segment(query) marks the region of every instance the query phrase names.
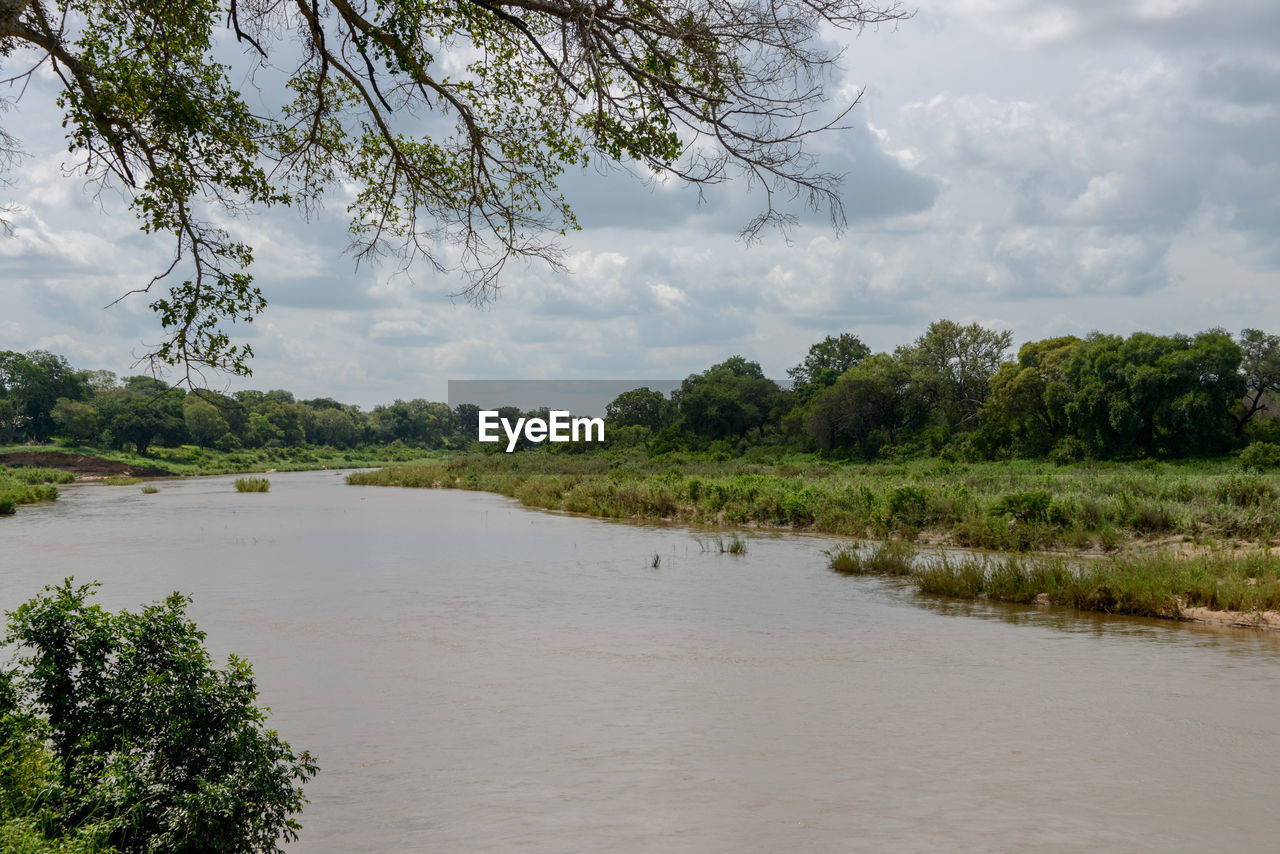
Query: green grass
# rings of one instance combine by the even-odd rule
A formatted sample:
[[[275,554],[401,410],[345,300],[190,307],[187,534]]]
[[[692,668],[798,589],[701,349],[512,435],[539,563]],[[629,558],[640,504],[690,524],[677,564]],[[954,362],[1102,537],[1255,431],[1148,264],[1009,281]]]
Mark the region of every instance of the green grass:
[[[667,519],[698,524],[745,525],[818,531],[861,537],[915,539],[920,537],[957,546],[1008,552],[1032,552],[1040,550],[1115,551],[1127,542],[1181,539],[1207,544],[1241,541],[1267,545],[1280,540],[1280,477],[1245,471],[1236,460],[1178,462],[1086,463],[1064,466],[1032,461],[963,463],[929,460],[890,464],[837,464],[811,456],[723,460],[706,455],[672,454],[651,458],[614,453],[580,454],[520,452],[513,454],[455,453],[420,463],[349,475],[351,484],[483,490],[511,496],[531,506],[616,518]]]
[[[0,515],[12,515],[19,505],[55,500],[58,494],[55,484],[74,482],[74,476],[67,472],[44,468],[17,468],[0,466]]]
[[[902,561],[874,561],[874,557],[895,544],[883,544],[872,550],[870,559],[864,551],[848,545],[828,552],[831,569],[845,574],[909,575],[921,593],[959,598],[1068,606],[1087,611],[1169,618],[1182,618],[1185,608],[1202,607],[1215,610],[1251,613],[1280,610],[1280,556],[1267,551],[1178,555],[1167,552],[1137,553],[1091,561],[1071,561],[1061,556],[997,557],[982,555],[950,556]]]
[[[226,452],[189,445],[170,448],[152,446],[144,456],[129,450],[115,450],[71,444],[36,446],[19,445],[0,446],[0,453],[56,451],[94,456],[134,466],[154,467],[185,475],[214,475],[257,472],[273,469],[280,471],[295,471],[328,468],[361,468],[390,465],[437,458],[444,452],[405,447],[376,445],[346,450],[327,447],[260,448]]]
[[[876,575],[899,576],[909,575],[912,571],[915,554],[915,549],[911,544],[900,541],[886,541],[875,545],[869,550],[861,549],[854,545],[844,545],[825,552],[829,559],[829,565],[832,570],[842,575]]]
[[[146,485],[141,488],[141,492],[144,494],[155,494],[159,492],[158,488],[152,485]]]
[[[265,478],[253,477],[242,477],[236,479],[234,484],[237,491],[242,493],[249,492],[255,492],[264,493],[269,491],[270,485],[269,480]]]

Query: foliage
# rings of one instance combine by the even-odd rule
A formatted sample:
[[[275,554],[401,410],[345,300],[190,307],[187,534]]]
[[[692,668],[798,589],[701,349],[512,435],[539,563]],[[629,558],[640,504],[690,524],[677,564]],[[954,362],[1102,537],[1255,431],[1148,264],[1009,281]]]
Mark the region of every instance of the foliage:
[[[741,439],[751,431],[760,431],[772,418],[783,393],[777,384],[765,377],[759,364],[737,355],[684,380],[679,390],[673,394],[682,427],[693,434],[707,440]]]
[[[1013,551],[1053,548],[1106,549],[1155,534],[1221,540],[1242,539],[1265,543],[1280,539],[1280,515],[1274,505],[1279,489],[1274,475],[1242,477],[1236,459],[1154,464],[1094,463],[1071,467],[1025,461],[950,464],[927,459],[904,464],[836,464],[809,456],[791,455],[758,462],[687,452],[651,457],[622,450],[572,456],[536,450],[512,455],[448,454],[431,461],[348,475],[352,484],[463,488],[509,494],[528,505],[616,518],[673,519],[698,524],[756,525],[803,529],[858,536],[911,536],[928,531],[931,539],[963,546]]]
[[[669,426],[673,418],[674,408],[671,402],[659,392],[653,391],[646,386],[625,392],[617,396],[606,408],[606,420],[611,428],[642,427],[653,432],[657,432]]]
[[[146,287],[168,337],[150,354],[154,360],[186,365],[188,382],[202,365],[247,374],[251,348],[232,343],[225,324],[252,321],[266,303],[250,276],[253,249],[222,225],[228,215],[283,204],[311,213],[334,187],[351,194],[349,231],[357,258],[386,253],[465,273],[470,296],[490,296],[505,262],[514,256],[560,263],[556,237],[577,223],[557,184],[562,171],[596,162],[638,165],[648,173],[702,185],[739,175],[764,188],[765,210],[745,226],[748,235],[795,218],[775,200],[798,198],[844,225],[837,176],[821,171],[806,145],[814,133],[839,127],[853,102],[828,106],[827,81],[840,55],[821,34],[833,27],[854,30],[907,17],[898,7],[845,0],[814,4],[699,2],[537,3],[503,0],[462,3],[216,0],[149,3],[138,0],[10,0],[0,5],[0,57],[22,63],[11,75],[21,79],[50,59],[62,87],[58,100],[70,149],[90,182],[123,189],[145,232],[171,237],[174,262]],[[256,94],[277,82],[285,102],[265,109]],[[216,48],[222,26],[245,48],[239,56]]]
[[[1268,400],[1280,394],[1280,336],[1269,334],[1257,329],[1243,329],[1238,340],[1242,352],[1241,369],[1244,377],[1246,392],[1236,415],[1237,434],[1242,433],[1245,426],[1250,420],[1268,408]]]
[[[811,346],[804,360],[786,372],[795,385],[795,391],[803,396],[815,390],[828,387],[834,384],[838,378],[871,354],[871,349],[856,336],[849,333],[842,333],[838,336],[828,336]]]
[[[1280,445],[1266,442],[1253,442],[1240,452],[1240,461],[1245,468],[1260,472],[1269,469],[1280,467]]]
[[[236,479],[234,484],[237,492],[259,492],[264,493],[269,491],[270,484],[268,479],[256,477],[243,477]]]
[[[104,830],[108,844],[122,852],[278,852],[280,840],[295,840],[299,824],[293,817],[305,803],[301,786],[318,771],[309,754],[296,755],[265,723],[265,712],[255,705],[256,689],[249,664],[231,655],[224,670],[214,667],[203,646],[204,636],[184,614],[191,600],[178,594],[136,612],[109,612],[90,602],[92,585],[77,586],[69,579],[9,613],[9,642],[18,648],[17,670],[7,676],[17,687],[18,708],[48,740],[54,785],[48,796],[48,821],[64,834],[90,821]]]

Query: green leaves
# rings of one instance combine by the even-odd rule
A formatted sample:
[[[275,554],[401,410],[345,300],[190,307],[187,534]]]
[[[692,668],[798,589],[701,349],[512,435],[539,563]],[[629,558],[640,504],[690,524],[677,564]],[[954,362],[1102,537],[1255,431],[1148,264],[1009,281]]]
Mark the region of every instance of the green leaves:
[[[376,0],[295,0],[266,4],[235,0],[66,0],[60,19],[46,2],[27,3],[0,22],[0,58],[22,45],[42,51],[60,78],[68,145],[89,181],[125,192],[144,232],[171,238],[174,263],[139,291],[181,280],[150,301],[166,336],[148,355],[156,362],[186,366],[249,374],[250,347],[232,343],[228,325],[251,321],[267,304],[249,274],[254,254],[227,221],[269,205],[295,205],[309,215],[334,187],[347,197],[355,259],[390,253],[406,265],[423,261],[443,273],[460,273],[461,292],[479,301],[493,293],[506,260],[517,257],[560,264],[558,237],[579,224],[556,184],[565,169],[603,160],[690,182],[714,184],[736,174],[763,188],[767,208],[743,229],[749,237],[767,222],[785,226],[795,215],[775,208],[775,199],[793,199],[828,210],[837,229],[844,223],[834,176],[819,171],[805,148],[809,135],[837,127],[849,107],[831,109],[823,85],[839,54],[818,39],[824,25],[853,29],[906,17],[896,6],[864,6],[861,0],[754,4],[660,0]],[[245,51],[235,70],[214,58],[229,55],[217,37],[224,26]],[[269,103],[280,90],[289,92],[283,104]]]
[[[224,669],[215,668],[203,646],[204,635],[184,613],[191,600],[177,593],[138,612],[110,613],[89,602],[96,585],[76,585],[68,579],[10,613],[8,643],[19,646],[18,670],[13,682],[29,711],[43,721],[59,764],[60,792],[54,813],[67,831],[90,818],[105,831],[108,843],[122,852],[279,852],[279,841],[296,839],[298,824],[292,817],[305,804],[301,786],[319,770],[308,752],[297,755],[265,723],[265,712],[255,705],[257,690],[248,663],[231,655]]]

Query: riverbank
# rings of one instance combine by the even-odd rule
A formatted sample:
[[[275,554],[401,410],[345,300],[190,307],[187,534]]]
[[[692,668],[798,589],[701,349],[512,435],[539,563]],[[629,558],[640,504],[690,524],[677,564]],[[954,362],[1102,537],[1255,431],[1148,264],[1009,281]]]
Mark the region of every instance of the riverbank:
[[[1066,606],[1086,611],[1172,619],[1222,625],[1269,629],[1280,629],[1280,557],[1268,551],[1182,555],[1166,552],[1125,554],[1092,561],[1072,561],[1060,556],[1009,557],[999,558],[983,555],[923,555],[901,542],[885,542],[868,547],[852,544],[828,551],[830,569],[844,575],[871,575],[909,578],[921,593],[964,599],[977,599],[1043,606]]]
[[[1274,474],[1247,473],[1233,460],[1174,463],[1085,463],[1067,466],[1028,461],[966,463],[926,460],[895,464],[841,464],[804,456],[771,461],[727,460],[695,455],[623,456],[542,453],[480,454],[460,454],[348,476],[351,484],[483,490],[513,497],[530,506],[606,517],[807,531],[1019,553],[1051,551],[1100,555],[1135,549],[1201,552],[1214,549],[1266,547],[1280,538],[1280,484]]]
[[[321,447],[281,449],[261,449],[227,452],[188,446],[173,448],[152,448],[146,456],[126,451],[112,451],[80,446],[16,446],[0,447],[0,515],[10,515],[21,505],[56,500],[58,494],[57,485],[80,481],[103,481],[109,484],[131,485],[143,480],[175,477],[386,466],[422,459],[435,453],[417,449],[387,446],[350,450]]]

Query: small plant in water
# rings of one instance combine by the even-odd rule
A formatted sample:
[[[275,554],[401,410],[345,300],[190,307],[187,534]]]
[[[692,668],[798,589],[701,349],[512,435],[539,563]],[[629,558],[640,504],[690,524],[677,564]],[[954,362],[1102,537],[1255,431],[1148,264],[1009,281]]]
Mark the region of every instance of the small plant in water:
[[[904,576],[912,573],[916,551],[911,544],[901,541],[885,541],[874,546],[869,553],[863,554],[856,545],[852,544],[825,551],[828,558],[830,569],[843,575],[871,575]]]
[[[744,555],[747,551],[747,544],[745,539],[734,533],[727,542],[723,537],[717,539],[719,551],[722,554],[727,553],[733,555]]]
[[[235,487],[238,492],[269,492],[269,479],[257,477],[243,477],[235,479]]]
[[[655,552],[652,556],[650,564],[652,568],[656,569],[661,567],[661,555]]]
[[[157,487],[150,485],[146,485],[140,488],[143,494],[154,494],[159,491]]]

